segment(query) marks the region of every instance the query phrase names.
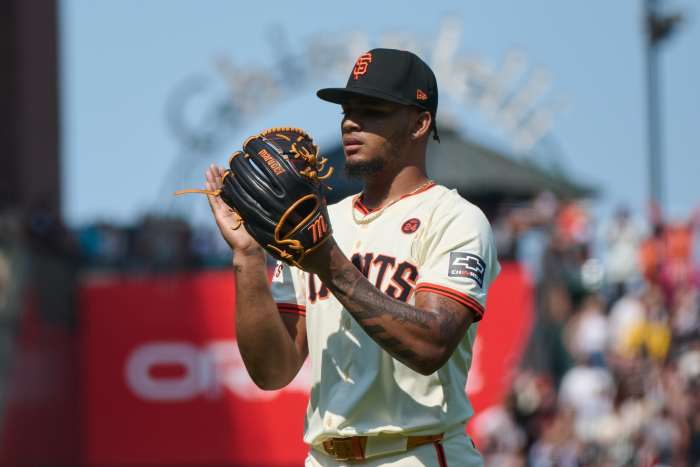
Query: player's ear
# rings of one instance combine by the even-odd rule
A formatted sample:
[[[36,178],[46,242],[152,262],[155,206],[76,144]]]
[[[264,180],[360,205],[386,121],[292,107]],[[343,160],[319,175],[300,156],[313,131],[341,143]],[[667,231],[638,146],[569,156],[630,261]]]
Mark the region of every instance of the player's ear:
[[[413,120],[413,125],[411,131],[411,139],[417,140],[427,136],[430,131],[432,120],[430,112],[426,111],[420,111],[417,115]]]

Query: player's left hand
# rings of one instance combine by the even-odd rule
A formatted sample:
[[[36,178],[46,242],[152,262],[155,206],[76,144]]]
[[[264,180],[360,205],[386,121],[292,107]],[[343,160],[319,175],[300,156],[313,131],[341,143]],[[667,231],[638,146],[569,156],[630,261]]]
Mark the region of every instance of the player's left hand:
[[[232,209],[217,195],[212,193],[219,193],[221,189],[221,182],[225,170],[213,164],[208,169],[205,175],[205,186],[208,193],[208,199],[211,210],[220,231],[225,240],[234,252],[246,254],[261,249],[255,240],[245,229],[241,228],[243,222],[240,216]]]

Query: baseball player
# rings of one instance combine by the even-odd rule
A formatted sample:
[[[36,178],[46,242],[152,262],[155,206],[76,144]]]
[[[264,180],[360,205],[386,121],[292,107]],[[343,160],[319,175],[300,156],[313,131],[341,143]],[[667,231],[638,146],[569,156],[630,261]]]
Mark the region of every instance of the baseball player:
[[[306,417],[304,440],[310,447],[305,466],[365,465],[370,466],[482,466],[482,458],[465,432],[465,425],[473,411],[464,392],[478,323],[484,316],[487,291],[500,270],[489,223],[481,211],[453,191],[427,178],[425,166],[429,134],[438,139],[435,123],[438,99],[437,84],[432,70],[412,52],[376,48],[358,57],[345,87],[318,90],[319,98],[342,105],[341,131],[348,175],[363,179],[364,191],[327,208],[334,236],[303,260],[303,270],[279,262],[268,284],[264,251],[240,225],[239,218],[217,196],[208,196],[219,229],[233,250],[237,299],[236,328],[239,347],[248,372],[259,387],[272,390],[282,388],[293,379],[308,355],[314,376]],[[223,170],[212,165],[206,174],[208,190],[219,188]]]

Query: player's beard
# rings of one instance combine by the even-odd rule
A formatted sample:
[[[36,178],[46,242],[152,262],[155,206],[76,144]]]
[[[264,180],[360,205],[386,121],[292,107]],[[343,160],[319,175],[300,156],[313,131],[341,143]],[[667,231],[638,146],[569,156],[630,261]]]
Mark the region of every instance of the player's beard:
[[[345,167],[345,172],[348,177],[353,178],[362,178],[380,173],[383,171],[386,165],[386,161],[379,157],[375,157],[368,160],[361,160],[357,161],[353,160],[346,160]]]
[[[363,160],[346,159],[344,169],[347,176],[351,178],[358,178],[362,179],[376,175],[383,172],[392,165],[399,164],[403,157],[405,145],[407,144],[407,129],[397,129],[393,134],[389,136],[389,149],[385,154],[379,155]]]

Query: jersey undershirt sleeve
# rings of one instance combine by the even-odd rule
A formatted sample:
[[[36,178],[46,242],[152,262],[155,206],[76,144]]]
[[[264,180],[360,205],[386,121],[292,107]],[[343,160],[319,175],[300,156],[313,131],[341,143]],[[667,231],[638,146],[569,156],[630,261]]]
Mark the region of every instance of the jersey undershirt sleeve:
[[[272,275],[271,286],[272,297],[277,304],[279,313],[288,313],[306,316],[306,294],[305,289],[301,275],[301,271],[281,261],[278,260]]]
[[[422,242],[421,264],[415,292],[430,292],[450,298],[470,308],[475,314],[475,321],[482,320],[485,311],[487,291],[500,270],[492,232],[489,222],[479,208],[459,198],[447,206],[442,206],[436,210],[431,223]]]

